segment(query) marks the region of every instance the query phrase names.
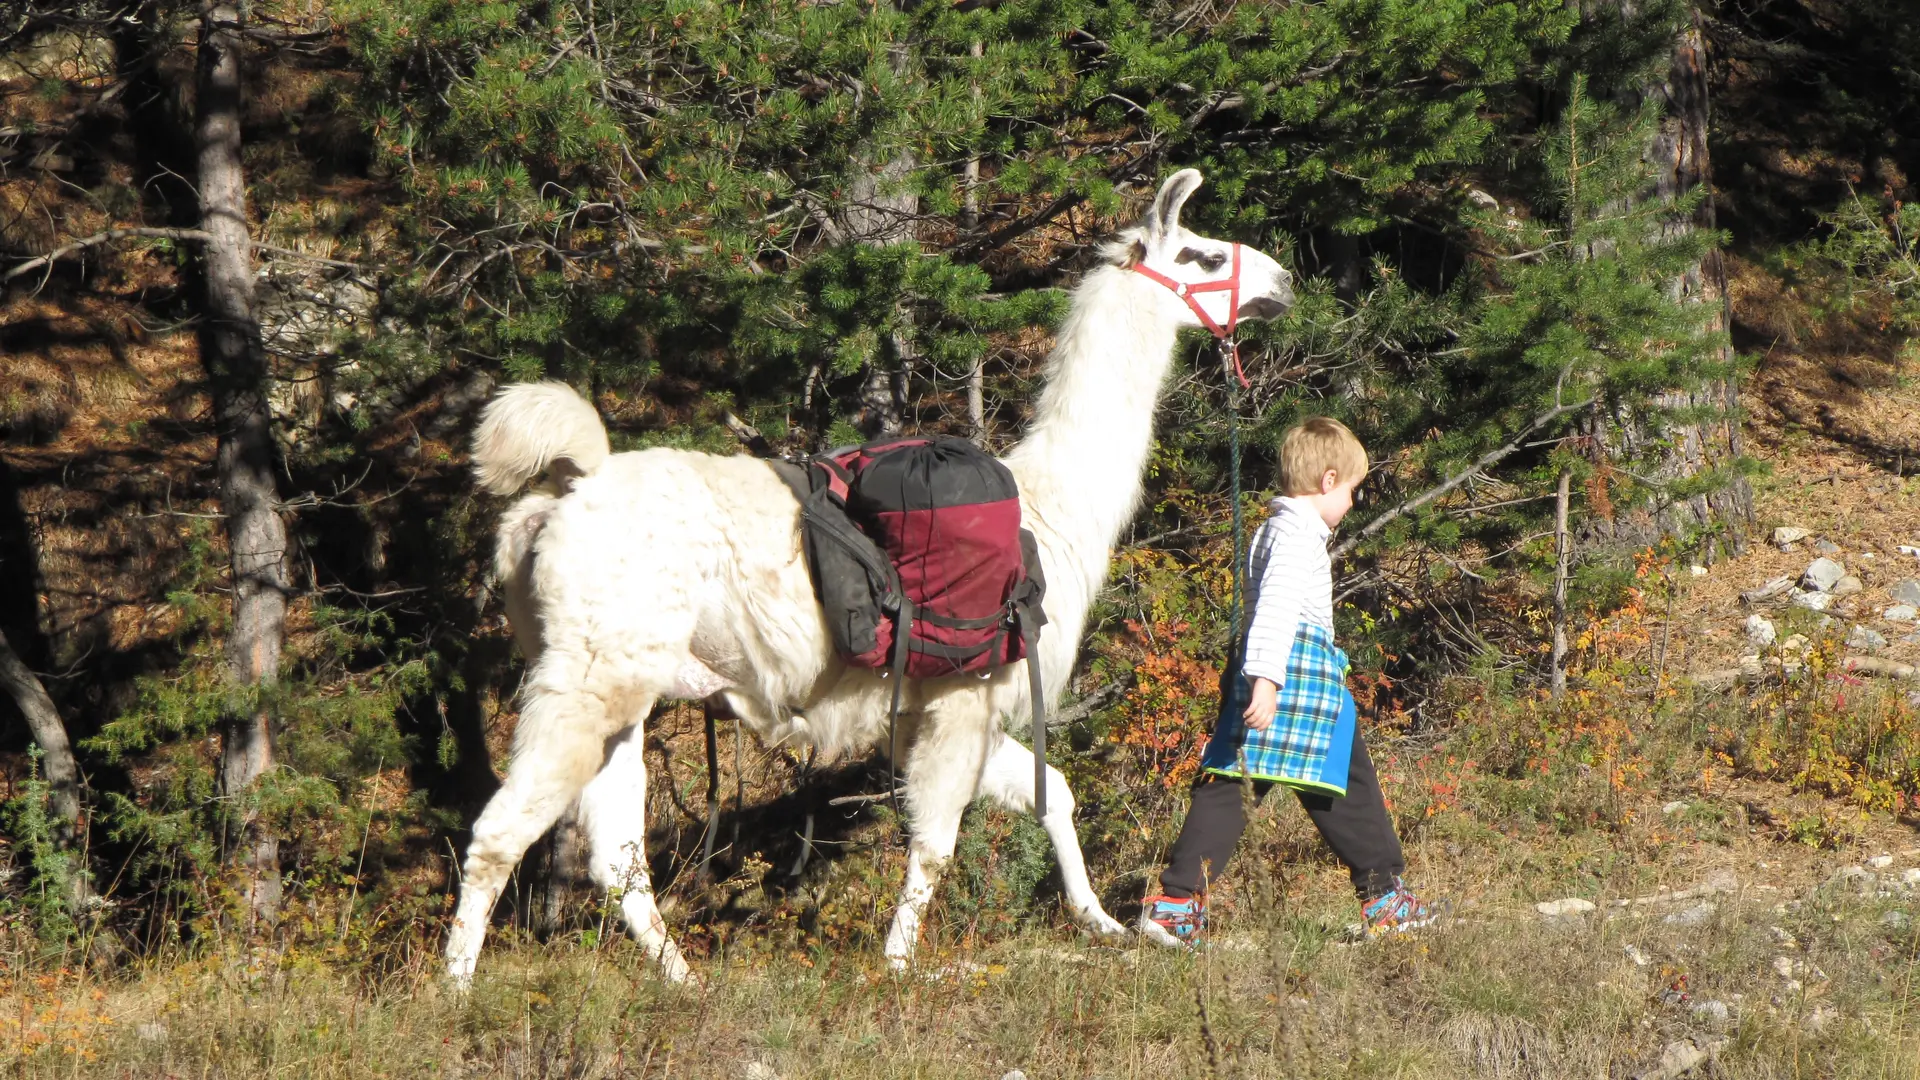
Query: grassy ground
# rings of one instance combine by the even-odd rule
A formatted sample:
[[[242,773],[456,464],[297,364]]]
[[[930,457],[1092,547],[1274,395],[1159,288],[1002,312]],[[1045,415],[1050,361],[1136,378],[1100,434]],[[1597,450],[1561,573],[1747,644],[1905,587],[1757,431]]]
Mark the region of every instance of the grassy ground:
[[[1194,954],[1095,946],[1066,928],[1051,909],[1008,934],[970,936],[955,917],[933,927],[920,971],[900,979],[886,973],[871,940],[812,947],[800,931],[750,928],[697,962],[704,987],[665,986],[622,938],[591,925],[544,944],[510,940],[488,949],[471,997],[451,996],[435,978],[430,927],[419,928],[420,948],[377,973],[325,949],[252,954],[233,948],[165,959],[106,979],[62,970],[12,978],[0,993],[0,1038],[14,1075],[410,1077],[989,1077],[1019,1068],[1031,1077],[1609,1077],[1642,1075],[1676,1041],[1714,1049],[1698,1074],[1727,1078],[1920,1077],[1920,920],[1900,876],[1920,863],[1920,848],[1888,851],[1892,864],[1831,880],[1912,831],[1874,819],[1846,852],[1824,852],[1725,823],[1751,794],[1696,801],[1667,815],[1650,806],[1637,826],[1494,841],[1467,816],[1421,832],[1411,853],[1424,881],[1457,905],[1446,928],[1395,940],[1349,944],[1344,927],[1357,915],[1336,867],[1249,858],[1220,902],[1211,946]],[[1276,806],[1259,816],[1248,841],[1256,854],[1305,849],[1312,835],[1296,808]],[[1596,911],[1550,920],[1534,904],[1571,895],[1593,900]]]

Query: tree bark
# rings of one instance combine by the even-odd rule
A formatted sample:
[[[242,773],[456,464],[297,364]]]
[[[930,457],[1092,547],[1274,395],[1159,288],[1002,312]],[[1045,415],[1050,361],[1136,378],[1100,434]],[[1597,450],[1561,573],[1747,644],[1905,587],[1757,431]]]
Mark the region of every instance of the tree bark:
[[[1697,9],[1679,34],[1665,79],[1644,89],[1665,104],[1665,116],[1647,154],[1656,169],[1656,196],[1665,201],[1677,200],[1712,182],[1709,148],[1710,102],[1703,29]],[[1728,377],[1692,391],[1676,391],[1662,396],[1659,404],[1668,409],[1718,412],[1716,418],[1642,434],[1671,444],[1659,479],[1676,481],[1729,465],[1742,455],[1738,381]],[[1710,564],[1723,552],[1739,555],[1746,548],[1746,533],[1752,526],[1752,491],[1744,477],[1736,477],[1718,490],[1662,506],[1637,541],[1650,543],[1662,537],[1707,532],[1702,558]],[[1722,254],[1717,248],[1671,283],[1672,292],[1683,301],[1706,305],[1711,312],[1708,331],[1724,335],[1729,329],[1730,309]],[[1689,220],[1674,223],[1670,234],[1718,228],[1710,191]],[[1722,341],[1721,357],[1730,369],[1733,359],[1732,344]]]
[[[13,649],[4,634],[0,631],[0,687],[6,690],[25,717],[32,735],[42,752],[41,769],[49,788],[49,803],[55,820],[56,838],[63,846],[72,847],[79,832],[80,810],[77,766],[63,722],[40,680]]]
[[[218,432],[218,478],[230,549],[233,619],[227,654],[234,680],[256,692],[242,712],[228,717],[223,728],[221,782],[230,811],[230,858],[254,918],[270,924],[278,915],[281,888],[277,838],[260,824],[253,791],[273,764],[271,694],[280,661],[289,586],[286,525],[280,516],[267,392],[269,373],[254,309],[253,275],[241,148],[241,50],[244,42],[239,5],[231,0],[210,0],[202,5],[196,88],[195,134],[202,219],[205,302],[202,358],[209,377]]]
[[[983,449],[986,444],[984,385],[985,354],[974,362],[969,374],[967,393],[967,411],[969,439]],[[970,233],[979,226],[978,195],[981,160],[976,152],[967,159],[963,175],[963,199],[960,220],[962,231]],[[976,62],[984,56],[983,42],[977,39],[970,44],[969,54]],[[972,96],[977,108],[982,96],[980,86],[976,82],[972,88]]]
[[[1552,646],[1550,666],[1550,689],[1552,700],[1559,701],[1564,694],[1566,683],[1565,659],[1568,649],[1567,622],[1568,583],[1571,549],[1571,535],[1569,530],[1570,490],[1571,472],[1563,467],[1559,475],[1556,493],[1555,528],[1556,558],[1552,619]]]
[[[917,195],[907,190],[887,191],[910,178],[918,164],[910,150],[901,150],[876,170],[870,161],[857,156],[846,189],[846,199],[827,222],[822,238],[829,243],[856,243],[883,246],[913,242],[919,206]],[[856,424],[870,438],[885,438],[900,434],[904,428],[908,376],[919,356],[912,338],[912,310],[904,307],[897,312],[899,328],[888,337],[892,362],[879,349],[869,360],[860,396],[861,410]],[[905,71],[912,62],[907,44],[896,42],[889,46],[889,63],[897,74]]]

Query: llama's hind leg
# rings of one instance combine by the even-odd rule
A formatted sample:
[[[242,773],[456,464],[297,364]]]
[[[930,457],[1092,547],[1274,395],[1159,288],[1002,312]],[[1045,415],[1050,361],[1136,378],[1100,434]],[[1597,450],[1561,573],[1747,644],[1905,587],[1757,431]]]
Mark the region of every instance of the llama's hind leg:
[[[619,899],[625,921],[645,954],[659,961],[664,975],[674,983],[692,980],[691,972],[667,929],[654,899],[646,858],[647,773],[642,740],[636,727],[614,740],[605,765],[581,793],[580,818],[589,836],[591,871],[595,881]]]
[[[955,848],[961,816],[977,791],[992,732],[985,717],[958,719],[950,711],[945,715],[925,714],[906,756],[906,794],[910,839],[906,879],[884,949],[891,968],[902,971],[910,964],[917,945],[922,915]]]
[[[1058,862],[1070,909],[1081,926],[1093,934],[1110,939],[1123,938],[1128,931],[1104,910],[1090,883],[1073,821],[1075,799],[1063,775],[1051,765],[1047,767],[1047,814],[1041,823],[1048,834]],[[1034,800],[1034,756],[1031,750],[1001,732],[983,773],[980,794],[1018,813],[1032,812]]]
[[[459,901],[447,946],[447,971],[457,986],[469,983],[493,908],[507,880],[529,846],[550,828],[601,766],[609,726],[603,701],[590,694],[543,692],[531,689],[521,717],[514,756],[506,779],[474,824],[463,868]]]

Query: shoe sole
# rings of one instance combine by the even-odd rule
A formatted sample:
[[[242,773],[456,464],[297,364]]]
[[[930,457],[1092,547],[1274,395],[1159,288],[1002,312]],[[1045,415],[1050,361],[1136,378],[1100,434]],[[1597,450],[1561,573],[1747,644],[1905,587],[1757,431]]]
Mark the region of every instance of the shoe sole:
[[[1192,948],[1192,942],[1180,938],[1153,920],[1143,917],[1137,925],[1137,930],[1144,939],[1166,948],[1186,950]]]

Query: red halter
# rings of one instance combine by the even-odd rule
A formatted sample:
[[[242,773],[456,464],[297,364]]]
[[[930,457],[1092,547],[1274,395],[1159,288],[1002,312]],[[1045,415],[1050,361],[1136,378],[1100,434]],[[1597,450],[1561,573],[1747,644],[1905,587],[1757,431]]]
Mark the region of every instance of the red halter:
[[[1170,290],[1187,304],[1205,328],[1229,350],[1236,375],[1243,388],[1251,386],[1241,366],[1237,343],[1233,337],[1238,320],[1242,245],[1235,243],[1231,245],[1231,269],[1228,277],[1222,280],[1191,285],[1176,281],[1139,262],[1133,264],[1132,269]],[[1225,325],[1218,324],[1195,298],[1194,293],[1228,291],[1229,308]]]

